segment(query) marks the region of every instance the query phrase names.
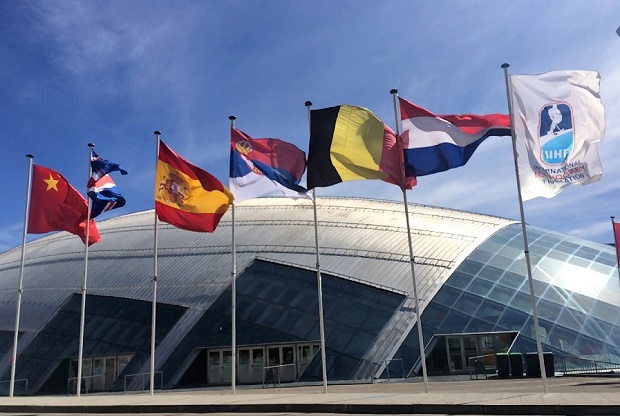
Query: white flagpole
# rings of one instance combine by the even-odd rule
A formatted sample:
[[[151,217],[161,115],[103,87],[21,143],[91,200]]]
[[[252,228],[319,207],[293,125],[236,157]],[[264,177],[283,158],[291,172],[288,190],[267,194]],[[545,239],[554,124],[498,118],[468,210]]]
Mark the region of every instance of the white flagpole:
[[[544,359],[540,334],[533,282],[526,227],[520,181],[517,157],[516,142],[516,137],[514,125],[514,119],[511,90],[508,72],[509,63],[505,63],[501,65],[504,71],[509,112],[511,124],[512,139],[513,155],[520,212],[524,246],[524,252],[526,261],[528,282],[529,286],[536,341],[540,370],[545,394],[548,394],[548,389],[546,371],[544,364]]]
[[[232,255],[231,290],[232,294],[231,305],[231,319],[232,341],[231,347],[232,351],[231,360],[231,387],[233,396],[236,392],[236,252],[235,229],[235,210],[234,201],[230,203],[232,218],[231,251]],[[231,123],[231,128],[235,127],[236,116],[232,115],[228,117]]]
[[[83,282],[81,290],[81,313],[79,337],[77,378],[76,393],[78,397],[81,395],[81,384],[82,376],[83,354],[84,334],[85,320],[86,293],[88,270],[89,232],[90,228],[91,204],[88,196],[87,206],[88,205],[86,226],[85,233],[85,240],[86,238],[84,253],[84,271]],[[88,178],[90,178],[92,173],[91,160],[92,160],[94,144],[92,143],[88,143],[89,150],[88,167]]]
[[[389,92],[393,95],[393,102],[395,118],[396,136],[400,158],[401,188],[403,196],[403,200],[406,220],[409,251],[411,274],[413,285],[413,290],[416,313],[416,321],[421,361],[425,392],[429,394],[429,385],[426,366],[424,345],[421,321],[421,317],[415,272],[415,260],[413,252],[408,204],[405,185],[406,179],[405,168],[403,158],[403,151],[400,136],[400,121],[398,115],[397,99],[398,93],[398,89],[393,89]]]
[[[321,352],[322,372],[324,393],[327,393],[327,381],[326,358],[326,349],[324,329],[323,309],[322,292],[322,281],[320,267],[319,239],[318,232],[317,208],[316,205],[316,193],[314,188],[312,198],[313,202],[314,222],[315,240],[316,262],[317,283],[318,289],[319,321]],[[311,135],[311,111],[312,101],[306,101],[304,106],[307,106],[309,129]]]
[[[15,326],[13,348],[12,355],[11,372],[9,393],[9,397],[13,397],[14,393],[14,389],[16,368],[16,362],[18,342],[19,328],[21,309],[21,302],[23,290],[23,283],[26,239],[28,227],[32,185],[33,160],[34,156],[28,153],[29,162],[28,173],[27,192],[25,208],[23,234],[22,243],[19,281]]]
[[[154,253],[153,286],[152,314],[151,337],[150,381],[150,394],[154,396],[155,366],[155,356],[156,350],[155,346],[156,330],[156,312],[157,290],[158,262],[157,263],[158,245],[158,219],[156,209],[154,215]],[[156,130],[154,133],[156,137],[156,158],[155,181],[155,189],[157,189],[157,166],[159,159],[160,138],[161,132]]]

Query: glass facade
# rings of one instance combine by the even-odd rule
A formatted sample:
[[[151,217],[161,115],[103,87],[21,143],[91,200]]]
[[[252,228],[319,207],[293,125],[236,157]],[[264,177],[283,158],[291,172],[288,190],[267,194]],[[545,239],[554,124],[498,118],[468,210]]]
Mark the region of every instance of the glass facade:
[[[141,366],[150,358],[150,335],[152,315],[152,304],[148,302],[112,297],[88,295],[86,303],[84,342],[83,357],[102,356],[114,356],[133,353],[133,359],[123,367],[123,374],[131,374],[139,371]],[[63,306],[28,345],[18,358],[16,369],[16,379],[28,379],[29,385],[39,393],[67,393],[67,379],[73,377],[70,364],[72,358],[78,358],[80,318],[81,314],[81,294],[73,294]],[[157,317],[156,344],[160,342],[184,313],[185,308],[166,304],[157,304]],[[3,379],[9,379],[11,373],[6,373]],[[116,387],[122,389],[122,380]]]
[[[256,260],[238,276],[236,288],[237,300],[236,312],[237,346],[313,342],[320,341],[316,272],[260,260]],[[366,351],[371,346],[379,332],[404,300],[403,295],[364,284],[328,275],[322,273],[322,283],[328,376],[330,380],[348,379]],[[188,333],[162,368],[165,376],[173,374],[182,367],[185,359],[197,348],[231,347],[231,289],[227,288],[199,321]],[[322,380],[320,361],[316,357],[308,365],[301,380]],[[193,377],[194,382],[200,381]]]
[[[615,256],[607,251],[601,251],[589,242],[528,227],[528,239],[537,312],[544,351],[607,362],[620,363],[620,309],[617,303],[620,296]],[[445,283],[422,314],[422,325],[426,346],[434,334],[447,334],[515,331],[519,333],[512,348],[514,352],[536,352],[535,335],[524,251],[523,238],[520,223],[501,229],[471,253]],[[408,367],[412,368],[419,356],[417,331],[414,327],[395,357],[403,358]]]

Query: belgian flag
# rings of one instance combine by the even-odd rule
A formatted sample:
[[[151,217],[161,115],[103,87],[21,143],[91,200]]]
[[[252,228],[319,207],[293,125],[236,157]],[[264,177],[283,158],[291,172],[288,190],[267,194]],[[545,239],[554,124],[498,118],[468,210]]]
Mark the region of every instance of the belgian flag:
[[[398,150],[394,132],[369,110],[361,107],[344,105],[310,111],[310,140],[307,167],[307,184],[309,189],[329,186],[345,181],[371,179],[381,179],[408,189],[415,185],[415,178],[406,178],[405,185],[400,185],[403,181],[401,176],[402,156]]]

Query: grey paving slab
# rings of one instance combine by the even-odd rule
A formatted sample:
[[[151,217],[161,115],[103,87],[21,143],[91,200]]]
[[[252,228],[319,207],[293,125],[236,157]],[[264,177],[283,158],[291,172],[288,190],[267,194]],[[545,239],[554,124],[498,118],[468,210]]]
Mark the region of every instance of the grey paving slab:
[[[430,383],[430,393],[425,393],[423,383],[409,381],[371,384],[329,385],[326,394],[322,386],[302,386],[261,389],[240,386],[232,394],[232,389],[226,388],[174,391],[159,391],[152,395],[148,393],[114,394],[97,394],[77,396],[47,396],[0,398],[0,413],[25,413],[34,414],[53,413],[76,414],[113,413],[120,414],[151,413],[186,414],[205,413],[260,413],[381,414],[451,414],[520,415],[620,415],[620,378],[565,377],[549,379],[548,393],[544,393],[542,382],[536,379],[507,380],[441,381]]]

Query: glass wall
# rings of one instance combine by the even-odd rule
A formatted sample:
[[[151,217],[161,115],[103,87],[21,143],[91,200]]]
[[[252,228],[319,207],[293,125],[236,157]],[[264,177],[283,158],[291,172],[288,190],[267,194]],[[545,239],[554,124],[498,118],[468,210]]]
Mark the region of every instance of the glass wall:
[[[618,280],[615,255],[613,251],[590,242],[528,227],[529,247],[543,350],[559,354],[572,355],[594,360],[620,363],[620,286]],[[499,231],[478,247],[455,271],[439,291],[422,314],[422,325],[426,344],[436,334],[493,332],[498,331],[518,331],[519,335],[513,347],[516,352],[536,351],[529,286],[527,276],[521,224],[514,224]],[[415,327],[397,353],[412,368],[419,355],[417,332]]]
[[[303,342],[316,342],[320,340],[316,272],[256,259],[237,279],[236,336],[238,348],[268,344],[291,344]],[[379,332],[404,300],[403,295],[360,283],[324,274],[322,278],[327,370],[330,380],[348,379]],[[231,292],[229,287],[214,303],[187,335],[162,368],[165,374],[172,374],[184,365],[184,360],[199,348],[231,347]],[[322,380],[320,361],[315,358],[306,367],[302,380]],[[201,377],[191,370],[192,376],[186,379],[198,384],[207,382],[205,373]],[[198,355],[196,364],[202,368],[202,359]]]
[[[131,362],[124,364],[123,373],[137,372],[150,356],[150,333],[152,314],[150,302],[111,297],[87,295],[84,336],[84,357],[99,357],[125,355],[133,355]],[[73,376],[69,364],[72,359],[78,357],[80,319],[81,315],[81,295],[73,294],[63,306],[28,345],[18,358],[16,368],[16,379],[29,379],[29,385],[35,389],[34,393],[67,393],[68,379]],[[185,308],[173,305],[157,304],[157,317],[156,344],[160,342],[184,313]],[[122,381],[116,385],[108,383],[108,388],[114,387],[122,390]],[[104,365],[99,361],[92,365]],[[6,373],[4,378],[9,379],[10,374]],[[86,359],[85,365],[93,361]],[[115,375],[122,375],[115,371]]]

